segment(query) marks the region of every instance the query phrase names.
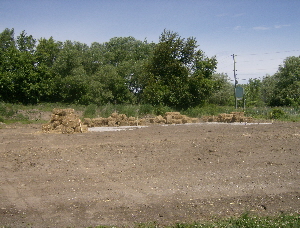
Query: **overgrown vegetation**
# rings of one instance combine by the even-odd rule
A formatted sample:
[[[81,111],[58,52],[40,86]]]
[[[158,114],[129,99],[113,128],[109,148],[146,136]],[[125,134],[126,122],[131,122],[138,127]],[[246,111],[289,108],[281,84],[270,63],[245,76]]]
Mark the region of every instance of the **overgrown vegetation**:
[[[288,228],[296,228],[300,227],[300,217],[298,214],[290,215],[284,214],[274,217],[250,216],[247,212],[239,217],[233,217],[226,219],[222,219],[206,222],[196,222],[188,224],[189,223],[178,223],[173,225],[167,226],[163,226],[156,222],[150,223],[141,224],[137,224],[133,227],[140,228],[157,228],[161,227],[168,228],[192,228],[196,227],[207,228],[259,228],[257,227],[264,228],[279,228],[283,227]],[[115,227],[117,226],[98,226],[94,228],[104,228]]]

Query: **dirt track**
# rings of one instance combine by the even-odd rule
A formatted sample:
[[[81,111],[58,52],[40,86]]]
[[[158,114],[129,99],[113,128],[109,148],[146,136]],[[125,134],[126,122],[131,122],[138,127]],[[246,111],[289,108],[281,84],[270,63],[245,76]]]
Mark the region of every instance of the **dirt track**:
[[[270,215],[283,212],[300,213],[300,123],[276,123],[269,125],[236,125],[224,124],[218,125],[206,124],[170,126],[153,126],[139,129],[115,132],[91,132],[84,134],[63,135],[59,134],[40,134],[40,126],[32,125],[0,130],[0,226],[23,227],[63,227],[81,227],[101,225],[131,225],[137,222],[157,221],[159,225],[180,222],[188,222],[198,220],[237,215],[247,211],[262,215]]]

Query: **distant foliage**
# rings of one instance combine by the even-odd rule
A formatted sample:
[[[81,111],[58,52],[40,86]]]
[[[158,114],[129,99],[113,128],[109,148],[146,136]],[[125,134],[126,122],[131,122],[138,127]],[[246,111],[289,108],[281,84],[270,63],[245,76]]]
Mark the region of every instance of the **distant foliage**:
[[[175,32],[164,30],[157,44],[138,40],[132,37],[114,37],[107,42],[101,43],[94,42],[89,46],[83,43],[70,41],[55,41],[52,36],[48,39],[42,38],[37,40],[23,31],[15,38],[14,29],[7,28],[0,35],[0,101],[9,103],[36,104],[47,102],[55,103],[93,105],[100,106],[108,104],[147,105],[154,106],[158,113],[166,107],[179,110],[184,110],[209,104],[226,106],[234,104],[234,87],[226,74],[216,74],[217,62],[216,57],[207,57],[203,51],[199,49],[195,38],[191,37],[186,39],[181,37]],[[262,79],[251,79],[247,85],[242,85],[245,90],[245,97],[247,106],[291,106],[296,107],[300,105],[300,57],[288,57],[279,68],[276,74],[266,76]]]

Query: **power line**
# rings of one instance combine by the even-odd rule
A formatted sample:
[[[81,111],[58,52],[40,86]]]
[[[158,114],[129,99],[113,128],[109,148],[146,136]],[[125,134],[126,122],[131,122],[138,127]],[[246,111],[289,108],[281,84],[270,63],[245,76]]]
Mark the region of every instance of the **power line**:
[[[262,55],[277,54],[287,53],[292,52],[300,52],[300,50],[291,50],[287,51],[282,51],[272,52],[268,53],[270,52],[264,53],[255,53],[240,55],[238,56],[247,56]]]

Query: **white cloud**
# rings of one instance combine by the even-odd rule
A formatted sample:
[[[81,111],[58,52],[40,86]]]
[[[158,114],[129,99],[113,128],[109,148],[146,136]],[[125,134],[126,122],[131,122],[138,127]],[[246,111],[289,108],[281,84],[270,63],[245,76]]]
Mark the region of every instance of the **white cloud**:
[[[241,26],[236,26],[235,25],[234,30],[239,30],[243,27]]]
[[[274,27],[277,29],[284,28],[282,27],[287,27],[292,26],[290,24],[286,24],[284,25],[275,25]]]
[[[257,31],[262,30],[269,30],[270,28],[271,27],[260,26],[256,26],[258,27],[253,27],[254,30],[259,30]]]

